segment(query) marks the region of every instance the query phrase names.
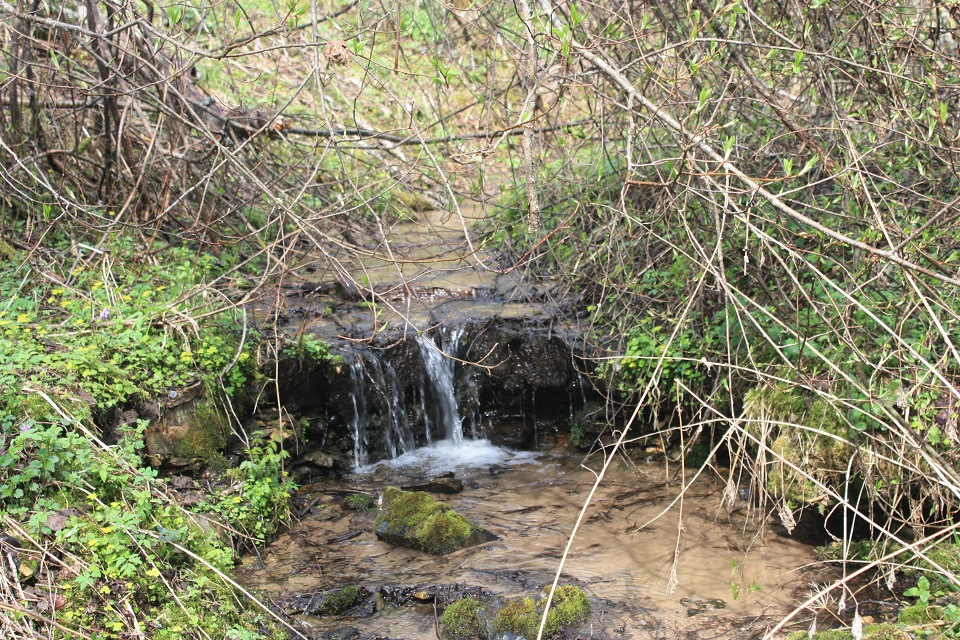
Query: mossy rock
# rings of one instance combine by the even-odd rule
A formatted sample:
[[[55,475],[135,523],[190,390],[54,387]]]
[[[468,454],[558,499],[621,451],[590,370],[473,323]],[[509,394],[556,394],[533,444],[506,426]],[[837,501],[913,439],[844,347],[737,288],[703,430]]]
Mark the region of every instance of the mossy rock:
[[[820,485],[831,487],[843,482],[843,472],[854,449],[846,440],[848,429],[838,409],[821,398],[806,395],[800,390],[789,387],[757,387],[747,393],[744,400],[744,415],[747,419],[747,429],[754,436],[765,441],[771,455],[765,473],[764,489],[772,496],[797,504],[821,502],[828,494]],[[812,478],[798,472],[796,468],[811,470]]]
[[[898,615],[898,622],[909,627],[914,626],[921,626],[940,621],[944,619],[944,611],[942,607],[935,605],[919,602],[901,610]]]
[[[888,623],[870,624],[863,627],[862,640],[910,640],[910,635],[896,625]],[[829,629],[814,633],[813,640],[853,640],[853,635],[849,629]],[[787,640],[809,640],[809,634],[805,631],[798,631],[790,634]]]
[[[388,486],[383,493],[383,497],[374,527],[378,539],[395,545],[404,546],[436,554],[443,554],[496,539],[494,535],[482,528],[472,524],[447,505],[437,501],[425,492],[409,492]]]
[[[347,586],[313,594],[305,604],[299,604],[297,613],[316,616],[330,616],[343,613],[355,605],[359,596],[359,588],[355,586]]]
[[[487,638],[486,626],[479,616],[484,604],[474,598],[468,597],[451,604],[446,608],[441,618],[443,628],[447,635],[454,640],[468,640],[478,638]]]
[[[529,598],[513,600],[506,603],[497,614],[493,622],[493,628],[498,633],[510,633],[531,640],[536,639],[543,610],[550,588],[546,588],[542,598],[536,602]],[[590,603],[584,591],[579,587],[569,585],[556,588],[544,628],[544,637],[551,637],[567,626],[584,620],[590,612]]]
[[[374,508],[376,502],[373,496],[365,493],[356,493],[346,497],[344,501],[344,508],[355,511],[366,511]]]

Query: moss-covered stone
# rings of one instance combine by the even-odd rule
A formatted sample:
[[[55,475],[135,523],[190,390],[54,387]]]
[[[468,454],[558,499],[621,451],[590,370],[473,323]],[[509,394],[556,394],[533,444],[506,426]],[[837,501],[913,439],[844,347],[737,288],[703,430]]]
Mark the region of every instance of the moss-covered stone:
[[[314,594],[300,613],[317,616],[327,616],[336,615],[348,610],[356,603],[359,595],[359,588],[355,586],[347,586]]]
[[[944,619],[944,612],[942,607],[936,605],[926,604],[919,602],[901,610],[898,615],[898,622],[907,626],[917,626],[924,625]]]
[[[442,616],[441,621],[444,631],[454,640],[467,640],[486,637],[486,627],[479,615],[483,606],[481,602],[474,598],[468,597],[448,605]]]
[[[511,600],[500,609],[493,621],[494,630],[500,633],[510,633],[531,640],[537,637],[543,610],[547,600],[548,588],[541,599],[536,602],[529,598]],[[557,586],[544,627],[544,637],[553,636],[567,626],[584,620],[590,612],[590,603],[585,593],[578,586]]]
[[[864,625],[862,640],[910,640],[910,636],[906,631],[891,623]],[[853,635],[849,629],[829,629],[814,633],[813,640],[853,640]],[[787,640],[809,640],[808,631],[798,631],[790,634]]]
[[[344,501],[344,507],[347,509],[357,511],[364,511],[372,509],[375,505],[375,500],[373,496],[365,493],[356,493],[346,497]]]
[[[177,397],[167,401],[162,417],[153,421],[144,434],[147,455],[154,465],[172,464],[177,466],[188,465],[197,461],[207,464],[214,460],[227,444],[228,428],[225,415],[209,397],[202,384],[198,384],[183,390]]]
[[[375,533],[379,539],[390,543],[409,547],[436,554],[443,554],[497,538],[490,533],[472,524],[447,505],[439,502],[424,492],[409,492],[388,486],[383,493],[383,498],[375,523]]]
[[[837,408],[820,398],[805,395],[802,391],[787,387],[758,387],[745,394],[744,413],[750,433],[768,446],[768,463],[764,470],[764,489],[771,495],[798,504],[813,502],[821,503],[827,495],[820,485],[830,487],[842,482],[853,447],[846,439],[848,428]],[[795,469],[804,469],[804,474]]]

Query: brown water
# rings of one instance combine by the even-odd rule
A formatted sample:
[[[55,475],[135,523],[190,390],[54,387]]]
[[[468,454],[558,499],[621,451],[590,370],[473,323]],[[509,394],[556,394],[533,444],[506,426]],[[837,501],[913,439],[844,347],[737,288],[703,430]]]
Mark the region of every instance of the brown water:
[[[686,473],[672,465],[668,477],[662,464],[631,464],[615,461],[595,496],[564,568],[561,583],[580,583],[594,602],[591,617],[581,629],[581,637],[642,638],[742,638],[757,635],[794,605],[812,577],[800,568],[813,561],[813,549],[759,526],[757,513],[742,502],[730,510],[721,505],[725,483],[715,476],[698,478],[671,509]],[[243,584],[279,596],[353,584],[365,586],[466,583],[505,596],[537,596],[540,588],[551,581],[578,514],[595,478],[594,472],[580,465],[581,456],[562,452],[495,467],[492,474],[488,466],[457,471],[468,487],[457,496],[438,496],[470,519],[499,536],[498,541],[437,557],[379,542],[371,531],[375,512],[359,513],[341,510],[343,491],[376,491],[387,485],[421,479],[428,470],[384,468],[323,486],[314,512],[268,547],[261,557],[246,557],[236,575]],[[432,606],[387,609],[368,619],[308,621],[323,630],[350,624],[364,634],[398,638],[435,638]],[[696,606],[689,601],[723,600],[726,607],[689,615]],[[587,460],[585,466],[599,469],[602,459]]]

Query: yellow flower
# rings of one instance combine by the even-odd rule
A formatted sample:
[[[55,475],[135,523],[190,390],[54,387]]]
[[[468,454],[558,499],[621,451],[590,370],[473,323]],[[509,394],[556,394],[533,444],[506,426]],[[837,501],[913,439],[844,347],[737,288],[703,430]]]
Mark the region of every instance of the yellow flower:
[[[111,533],[114,529],[112,526],[107,526],[105,527],[101,527],[101,529],[100,529],[102,533],[107,534]]]
[[[153,567],[146,571],[146,575],[149,577],[153,577],[153,578],[161,576],[160,575],[160,571],[155,567]]]

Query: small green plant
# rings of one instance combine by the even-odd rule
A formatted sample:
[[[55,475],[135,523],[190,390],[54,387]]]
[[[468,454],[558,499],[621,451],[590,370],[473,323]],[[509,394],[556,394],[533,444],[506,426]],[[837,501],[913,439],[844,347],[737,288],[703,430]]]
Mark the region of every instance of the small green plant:
[[[742,592],[741,583],[735,580],[731,582],[731,590],[733,599],[738,600]],[[735,578],[740,575],[742,579],[742,565],[731,558],[731,575]],[[758,583],[756,581],[752,581],[746,588],[747,593],[753,593],[761,591],[763,588],[762,584]]]
[[[290,456],[275,439],[264,439],[260,433],[255,445],[246,451],[247,458],[237,467],[226,472],[225,477],[229,484],[199,506],[223,517],[226,523],[243,534],[249,544],[262,544],[274,535],[281,524],[290,519],[289,499],[296,486],[288,477],[283,462]]]

